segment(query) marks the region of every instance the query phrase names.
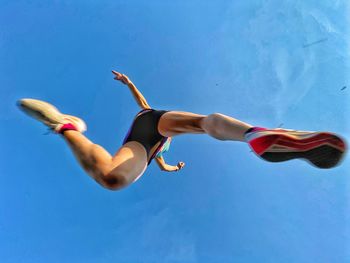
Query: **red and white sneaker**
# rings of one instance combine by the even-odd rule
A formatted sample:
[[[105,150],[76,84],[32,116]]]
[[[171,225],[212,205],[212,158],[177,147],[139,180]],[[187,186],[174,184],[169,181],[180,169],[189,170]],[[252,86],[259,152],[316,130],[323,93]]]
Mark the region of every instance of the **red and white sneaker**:
[[[337,135],[329,132],[319,132],[301,131],[282,129],[268,129],[256,127],[251,130],[248,130],[245,135],[246,140],[255,154],[267,161],[274,162],[280,162],[298,158],[304,159],[319,168],[331,168],[337,165],[342,159],[346,151],[346,145],[344,140]]]
[[[62,133],[66,130],[75,130],[80,132],[84,132],[87,128],[85,122],[81,119],[77,117],[60,113],[57,108],[50,104],[46,102],[34,99],[29,99],[25,98],[27,99],[22,99],[17,102],[17,104],[25,113],[38,120],[44,124],[57,133]]]

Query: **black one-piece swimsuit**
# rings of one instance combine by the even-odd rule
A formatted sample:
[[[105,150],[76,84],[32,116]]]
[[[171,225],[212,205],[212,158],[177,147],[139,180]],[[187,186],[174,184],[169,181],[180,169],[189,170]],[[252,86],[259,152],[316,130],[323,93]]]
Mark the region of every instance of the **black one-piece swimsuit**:
[[[158,130],[158,126],[159,120],[162,115],[169,111],[163,110],[147,109],[143,109],[137,114],[139,114],[134,120],[123,142],[123,145],[130,141],[137,141],[143,145],[147,153],[147,158],[149,158],[149,154],[151,150],[157,143],[161,142],[157,149],[149,160],[148,166],[159,150],[166,141],[168,137],[165,137],[160,134]]]

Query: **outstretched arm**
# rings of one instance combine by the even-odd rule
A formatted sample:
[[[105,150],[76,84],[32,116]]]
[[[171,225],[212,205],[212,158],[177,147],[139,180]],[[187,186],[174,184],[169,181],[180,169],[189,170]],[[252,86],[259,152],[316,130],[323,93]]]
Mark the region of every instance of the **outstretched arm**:
[[[160,157],[156,157],[155,159],[158,165],[162,171],[169,171],[167,172],[177,171],[181,170],[185,165],[185,163],[181,162],[178,163],[177,166],[174,166],[166,164],[164,159],[161,155]]]
[[[143,109],[149,109],[151,108],[142,94],[136,87],[129,78],[125,75],[120,73],[113,70],[112,71],[112,72],[115,76],[114,80],[118,80],[120,81],[128,86],[138,105]]]

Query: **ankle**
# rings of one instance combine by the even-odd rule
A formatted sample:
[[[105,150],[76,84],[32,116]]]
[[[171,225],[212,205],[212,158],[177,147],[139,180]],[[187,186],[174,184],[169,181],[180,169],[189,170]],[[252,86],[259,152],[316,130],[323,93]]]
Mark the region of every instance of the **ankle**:
[[[255,126],[250,128],[246,131],[245,131],[244,135],[245,133],[245,135],[251,132],[262,131],[260,130],[265,130],[268,128],[259,127],[255,127]]]
[[[65,135],[63,134],[67,131],[78,131],[77,127],[71,123],[67,123],[63,125],[57,130],[58,135],[59,134]]]

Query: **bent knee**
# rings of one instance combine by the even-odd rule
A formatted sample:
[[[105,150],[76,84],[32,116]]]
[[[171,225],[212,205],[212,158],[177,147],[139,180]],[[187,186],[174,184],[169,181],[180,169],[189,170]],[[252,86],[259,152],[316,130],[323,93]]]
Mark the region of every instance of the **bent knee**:
[[[204,117],[201,121],[202,126],[211,125],[209,126],[217,124],[219,120],[222,115],[221,113],[214,113],[210,114]]]
[[[100,184],[105,188],[111,190],[115,190],[113,191],[119,190],[129,185],[128,181],[124,175],[122,174],[108,173],[110,174],[105,175],[100,178]]]
[[[222,122],[222,118],[224,115],[220,113],[213,113],[208,115],[204,118],[203,119],[201,123],[202,127],[206,132],[207,133],[215,137],[219,138],[220,132],[220,127]]]
[[[220,113],[213,113],[204,117],[201,121],[201,125],[203,129],[213,129],[219,125],[222,117],[223,115]]]

